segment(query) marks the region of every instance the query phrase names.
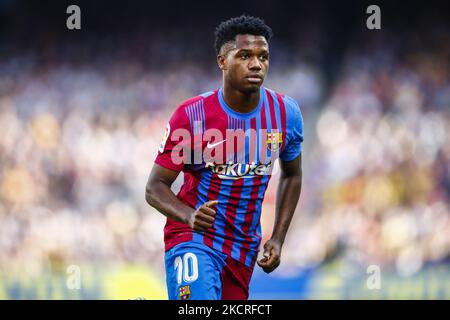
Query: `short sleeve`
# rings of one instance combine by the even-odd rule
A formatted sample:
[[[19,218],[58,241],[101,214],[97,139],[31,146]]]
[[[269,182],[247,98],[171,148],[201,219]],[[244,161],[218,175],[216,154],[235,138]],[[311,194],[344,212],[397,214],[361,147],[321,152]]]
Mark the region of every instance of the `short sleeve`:
[[[284,148],[280,157],[284,161],[290,161],[295,159],[302,151],[302,143],[304,138],[303,129],[303,120],[300,108],[296,101],[289,96],[285,96],[284,101],[286,113],[286,144]]]
[[[190,138],[190,123],[184,108],[180,106],[174,113],[167,124],[166,128],[161,141],[159,145],[158,152],[155,163],[166,168],[176,171],[182,171],[184,167],[183,158],[183,150],[182,146],[184,140],[186,143],[186,138]]]

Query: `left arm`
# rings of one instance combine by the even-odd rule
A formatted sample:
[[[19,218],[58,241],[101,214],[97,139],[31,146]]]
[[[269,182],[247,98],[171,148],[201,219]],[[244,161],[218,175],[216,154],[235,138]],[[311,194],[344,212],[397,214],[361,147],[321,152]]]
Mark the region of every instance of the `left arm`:
[[[275,220],[271,239],[266,242],[264,246],[264,257],[257,262],[260,267],[267,273],[269,273],[276,269],[280,264],[281,252],[282,247],[300,196],[302,179],[302,170],[301,168],[302,156],[300,152],[299,156],[291,161],[284,161],[280,159],[281,176],[279,182],[277,193]]]

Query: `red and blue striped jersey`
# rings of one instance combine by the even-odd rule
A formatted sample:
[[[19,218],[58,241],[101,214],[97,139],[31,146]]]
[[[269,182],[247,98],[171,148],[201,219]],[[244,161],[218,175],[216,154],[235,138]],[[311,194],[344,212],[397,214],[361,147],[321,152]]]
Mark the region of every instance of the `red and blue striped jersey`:
[[[230,108],[223,99],[222,88],[190,99],[182,103],[173,114],[167,126],[155,163],[166,168],[184,173],[184,182],[177,196],[180,201],[193,208],[198,208],[207,201],[218,200],[216,208],[217,213],[213,227],[204,232],[195,232],[187,225],[168,218],[164,230],[165,249],[168,250],[181,242],[192,241],[203,243],[219,251],[248,266],[252,266],[256,259],[261,239],[260,215],[265,192],[271,176],[271,171],[277,158],[287,161],[295,159],[301,152],[301,144],[303,140],[303,121],[299,105],[290,97],[263,87],[260,90],[260,100],[256,108],[249,113],[239,113]]]

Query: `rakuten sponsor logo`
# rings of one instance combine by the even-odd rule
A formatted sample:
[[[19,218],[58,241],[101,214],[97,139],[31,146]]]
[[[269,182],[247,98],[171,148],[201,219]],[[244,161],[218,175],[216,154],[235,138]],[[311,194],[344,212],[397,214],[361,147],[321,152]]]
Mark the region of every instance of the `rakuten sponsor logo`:
[[[244,178],[253,178],[256,176],[262,176],[270,174],[272,163],[270,162],[267,164],[257,164],[253,162],[250,164],[239,163],[235,163],[230,161],[228,164],[215,164],[210,162],[206,163],[206,168],[210,168],[213,173],[217,174],[220,179],[232,179],[234,180]]]

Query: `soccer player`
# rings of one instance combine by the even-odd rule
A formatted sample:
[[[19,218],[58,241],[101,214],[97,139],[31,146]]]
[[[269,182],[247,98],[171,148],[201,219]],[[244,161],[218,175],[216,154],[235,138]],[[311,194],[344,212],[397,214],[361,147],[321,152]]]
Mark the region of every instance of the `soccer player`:
[[[168,218],[164,229],[166,277],[169,299],[233,299],[244,300],[248,299],[249,284],[258,253],[261,239],[260,215],[263,200],[275,160],[279,159],[281,173],[277,194],[274,228],[270,239],[265,243],[263,256],[257,263],[268,274],[279,266],[283,243],[300,195],[302,174],[301,167],[301,144],[303,140],[303,122],[299,106],[292,98],[261,86],[269,68],[269,41],[273,32],[260,18],[241,16],[221,23],[215,31],[215,47],[217,54],[217,62],[223,76],[223,88],[196,96],[180,104],[173,114],[168,124],[146,187],[146,201]],[[171,186],[181,171],[184,175],[184,182],[177,196],[171,190]]]

